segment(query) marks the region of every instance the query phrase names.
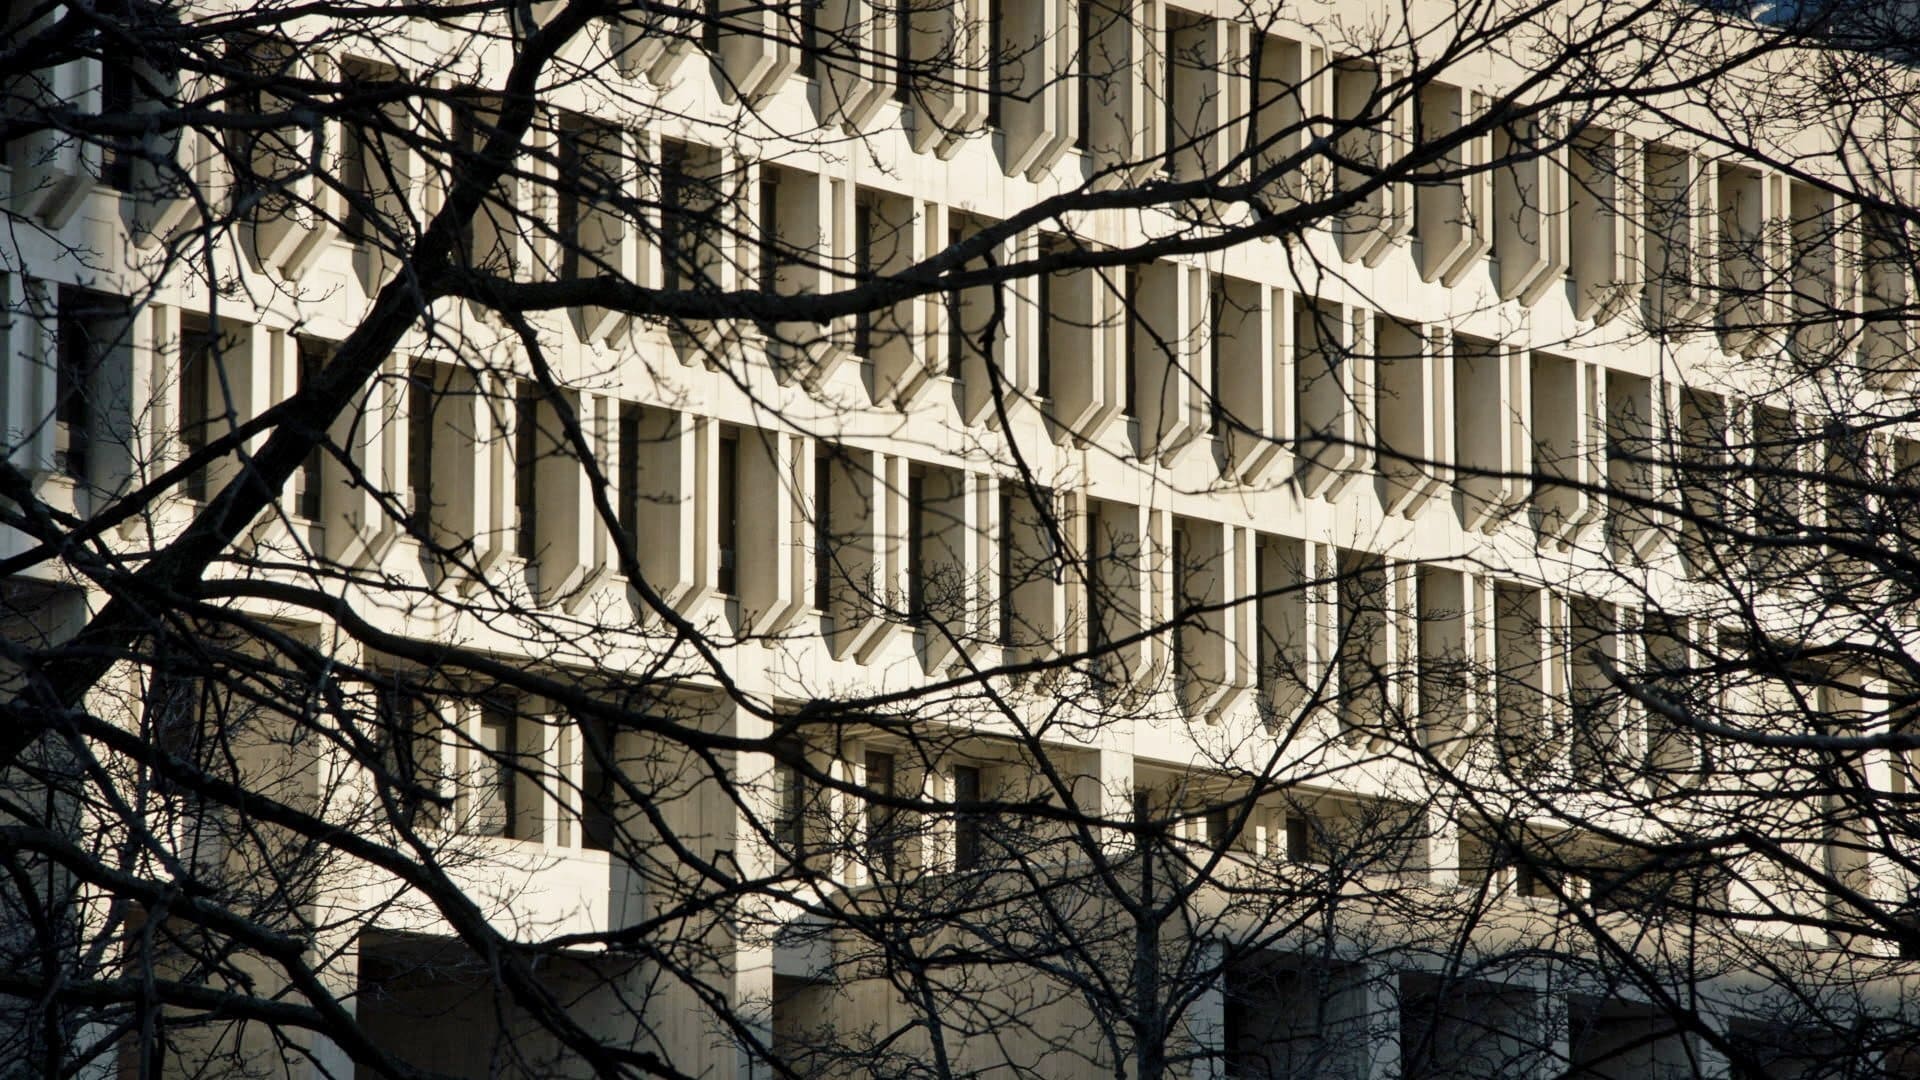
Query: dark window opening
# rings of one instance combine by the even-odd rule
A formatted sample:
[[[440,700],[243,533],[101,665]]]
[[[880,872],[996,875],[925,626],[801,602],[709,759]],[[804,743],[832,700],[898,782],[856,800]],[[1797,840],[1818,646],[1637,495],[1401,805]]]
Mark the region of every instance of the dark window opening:
[[[863,199],[856,204],[854,222],[854,251],[856,284],[863,284],[871,280],[874,274],[873,231],[874,208],[871,201]],[[873,328],[873,312],[864,308],[854,314],[853,343],[853,355],[862,358],[870,357]]]
[[[798,73],[802,78],[814,78],[818,70],[818,11],[821,0],[798,0],[799,26],[799,50]]]
[[[660,168],[660,223],[663,288],[669,291],[684,289],[689,283],[688,273],[695,266],[694,233],[688,217],[697,211],[690,204],[689,150],[686,144],[673,140],[662,142],[662,158]]]
[[[908,582],[907,613],[910,622],[922,623],[927,617],[926,601],[925,522],[925,479],[922,473],[915,471],[908,477],[906,546]]]
[[[1177,162],[1181,138],[1177,126],[1178,104],[1177,100],[1176,43],[1177,26],[1170,12],[1163,34],[1163,68],[1162,72],[1163,108],[1163,128],[1165,143],[1165,168],[1169,174],[1177,173]]]
[[[407,386],[408,434],[407,474],[410,496],[409,502],[410,526],[424,536],[431,520],[433,468],[435,390],[432,366],[427,363],[415,363],[410,370]]]
[[[1041,399],[1050,399],[1052,395],[1052,382],[1053,354],[1052,343],[1054,318],[1053,305],[1054,298],[1053,277],[1052,273],[1041,273],[1036,280],[1036,303],[1039,319],[1039,331],[1036,344],[1035,361],[1035,392]]]
[[[1140,345],[1140,317],[1137,310],[1140,294],[1139,272],[1136,267],[1128,267],[1125,273],[1123,289],[1124,311],[1121,386],[1121,413],[1128,418],[1137,418],[1136,386],[1138,365],[1137,352]]]
[[[979,811],[956,809],[954,827],[954,864],[956,870],[971,870],[979,867],[983,860],[983,829]],[[978,803],[981,799],[981,771],[978,767],[961,765],[953,767],[954,801],[956,805]]]
[[[963,370],[966,346],[966,329],[963,316],[964,308],[964,297],[961,289],[952,289],[947,294],[948,315],[947,340],[947,356],[949,373],[958,376]],[[964,231],[956,223],[949,228],[948,243],[950,247],[957,246],[964,238]]]
[[[1205,814],[1205,823],[1208,844],[1214,851],[1226,851],[1229,847],[1229,832],[1232,814],[1225,808],[1215,808]]]
[[[797,864],[804,859],[806,842],[805,811],[805,779],[797,762],[805,752],[799,746],[787,745],[780,750],[774,764],[775,814],[771,832],[779,854],[783,854]]]
[[[1226,310],[1226,296],[1222,279],[1216,275],[1209,275],[1209,327],[1208,338],[1209,388],[1209,413],[1215,433],[1221,432],[1224,415],[1222,376],[1224,351],[1222,339]]]
[[[1193,603],[1187,578],[1187,558],[1190,547],[1185,529],[1176,527],[1171,535],[1171,571],[1174,611],[1171,638],[1176,688],[1183,690],[1192,677],[1191,664],[1187,651],[1186,623]]]
[[[1288,815],[1285,821],[1286,856],[1289,862],[1302,863],[1311,863],[1315,861],[1313,829],[1312,823],[1304,817]]]
[[[912,17],[915,0],[898,0],[895,8],[894,43],[895,76],[894,98],[904,105],[909,104],[913,95],[914,67],[912,52]]]
[[[88,479],[92,444],[96,436],[95,375],[107,358],[126,313],[124,303],[106,295],[64,286],[58,293],[55,387],[55,466],[79,481]]]
[[[621,530],[631,547],[637,552],[639,541],[640,494],[638,489],[640,470],[640,408],[637,404],[623,402],[620,407],[618,425],[618,511]]]
[[[716,584],[718,592],[733,596],[737,591],[738,495],[737,477],[739,441],[738,432],[724,430],[718,444],[716,488],[716,541],[718,561]]]
[[[322,483],[324,450],[321,445],[315,445],[301,466],[299,495],[296,512],[307,521],[319,521],[322,515]],[[333,345],[309,338],[300,338],[297,347],[297,390],[304,390],[317,380],[333,351]]]
[[[759,187],[758,251],[760,287],[764,292],[773,293],[777,289],[780,267],[779,242],[779,215],[778,211],[779,185],[771,169],[765,169]]]
[[[1092,102],[1095,86],[1095,79],[1092,68],[1096,47],[1095,6],[1091,0],[1080,0],[1078,7],[1078,48],[1076,76],[1079,84],[1075,136],[1075,146],[1083,151],[1091,150]]]
[[[131,66],[123,60],[108,57],[102,59],[101,114],[104,118],[123,118],[133,114],[135,103],[135,78]],[[122,192],[133,190],[134,165],[137,155],[134,136],[113,136],[103,144],[101,152],[101,180],[104,185]]]
[[[581,185],[588,182],[585,174],[586,156],[583,144],[587,134],[576,126],[562,123],[558,133],[558,175],[562,182],[556,187],[555,230],[560,248],[560,271],[563,278],[576,278],[582,273],[581,224],[584,212]]]
[[[609,730],[605,722],[589,720],[583,723],[583,734],[587,735],[582,765],[582,846],[588,850],[612,851],[619,828],[614,808],[620,793],[609,758],[614,752]]]
[[[438,825],[439,807],[431,800],[440,793],[440,747],[437,715],[427,700],[402,686],[397,680],[376,686],[376,723],[377,761],[388,777],[381,789],[400,798],[400,818],[407,823],[430,827]]]
[[[478,733],[478,748],[485,757],[473,794],[474,810],[470,827],[476,835],[508,837],[514,836],[517,817],[516,792],[519,717],[515,704],[487,702],[483,705]]]
[[[212,383],[216,378],[222,343],[208,322],[198,318],[183,318],[181,324],[179,381],[177,390],[180,437],[185,456],[190,459],[204,453],[211,437],[212,417]],[[205,501],[208,496],[209,470],[204,463],[190,470],[182,487],[187,497],[196,501]]]
[[[833,543],[832,520],[832,461],[828,452],[823,450],[816,454],[814,463],[814,606],[823,612],[829,608],[832,594]]]
[[[875,869],[888,876],[896,874],[898,841],[895,809],[878,801],[869,801],[867,808],[867,836],[869,861]],[[883,800],[895,797],[895,760],[892,754],[870,750],[865,754],[866,785],[870,793]]]
[[[516,518],[514,540],[514,554],[531,560],[537,553],[537,505],[539,450],[539,401],[534,384],[519,379],[514,402],[514,466]]]

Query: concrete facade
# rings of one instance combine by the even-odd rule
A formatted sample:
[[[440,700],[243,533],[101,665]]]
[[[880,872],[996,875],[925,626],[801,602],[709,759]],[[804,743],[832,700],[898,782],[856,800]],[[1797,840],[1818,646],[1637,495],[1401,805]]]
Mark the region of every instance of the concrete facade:
[[[1432,748],[1507,737],[1551,773],[1617,754],[1694,754],[1637,705],[1621,703],[1584,745],[1564,736],[1578,694],[1606,683],[1596,657],[1645,661],[1644,612],[1689,612],[1702,575],[1685,523],[1624,506],[1669,490],[1661,467],[1616,452],[1710,429],[1741,446],[1795,445],[1752,433],[1809,430],[1830,406],[1771,384],[1767,360],[1829,345],[1820,324],[1785,330],[1778,291],[1739,283],[1797,275],[1794,293],[1857,311],[1907,300],[1910,279],[1854,257],[1875,235],[1828,191],[1641,120],[1619,119],[1545,153],[1447,183],[1391,186],[1293,236],[908,300],[881,314],[765,335],[745,321],[665,325],[592,306],[531,317],[562,395],[535,401],[518,333],[480,305],[441,300],[330,434],[341,452],[304,469],[216,575],[313,585],[303,567],[340,567],[325,588],[384,633],[459,645],[564,679],[652,671],[656,709],[727,737],[766,738],[770,722],[728,702],[673,620],[705,630],[741,694],[792,707],[835,692],[898,693],[1001,664],[1038,664],[1118,641],[1093,688],[1010,695],[1007,712],[957,710],[932,759],[881,727],[803,746],[823,773],[942,800],[1023,799],[1046,790],[1008,742],[1053,710],[1096,719],[1041,735],[1085,810],[1125,821],[1144,792],[1192,848],[1222,847],[1247,865],[1316,864],[1313,833],[1396,816],[1420,823],[1394,874],[1444,910],[1449,889],[1491,900],[1480,946],[1567,933],[1539,885],[1477,844],[1419,767],[1383,751],[1395,722],[1413,716]],[[1051,194],[1224,168],[1264,129],[1277,156],[1310,145],[1285,116],[1358,117],[1398,72],[1349,56],[1335,5],[1254,20],[1238,4],[1041,0],[1004,6],[997,32],[1024,60],[996,94],[985,61],[901,97],[885,62],[813,63],[775,9],[742,8],[711,48],[606,23],[567,56],[660,112],[635,125],[624,104],[579,83],[553,92],[541,140],[594,131],[587,155],[677,163],[686,186],[659,199],[716,200],[730,232],[687,240],[670,212],[637,225],[587,205],[569,225],[594,258],[640,284],[835,292],[855,273],[901,270]],[[394,261],[318,215],[259,220],[218,297],[192,272],[141,283],[160,241],[196,224],[192,206],[122,197],[103,182],[97,146],[15,147],[0,185],[41,231],[15,231],[0,276],[6,450],[41,501],[84,520],[292,393],[358,323]],[[421,829],[494,926],[536,942],[664,917],[674,853],[625,864],[607,839],[675,836],[692,858],[777,873],[765,824],[783,820],[782,771],[770,752],[728,752],[731,790],[638,733],[598,740],[539,696],[468,689],[418,704],[424,776],[452,802]],[[1196,997],[1169,1038],[1186,1076],[1722,1076],[1730,1066],[1646,1001],[1542,967],[1461,983],[1385,946],[1293,951],[1277,940],[1271,956]],[[843,964],[853,945],[799,934],[805,889],[786,902],[668,920],[661,962],[562,956],[543,975],[582,1032],[704,1076],[776,1076],[670,968],[682,962],[772,1048],[800,1046],[817,1028],[907,1025],[916,1005]],[[378,1042],[415,1065],[456,1075],[560,1075],[588,1067],[538,1019],[502,1005],[418,895],[364,867],[311,901],[327,971]],[[1380,161],[1457,127],[1523,72],[1498,50],[1476,51],[1341,140],[1352,162]],[[346,820],[381,822],[383,790],[342,752],[286,737],[245,743],[242,770]],[[1254,219],[1242,205],[1075,212],[999,246],[1002,266],[1061,246],[1136,247],[1213,215],[1227,228]],[[982,0],[915,12],[904,36],[864,0],[822,6],[822,28],[921,58],[987,54]],[[102,540],[130,554],[167,543],[241,466],[232,454],[181,480]],[[1113,1074],[1113,1060],[1020,1035],[961,1038],[957,1061],[1063,1077]],[[295,1054],[245,1025],[191,1037],[287,1073],[348,1075],[346,1052],[323,1041]],[[250,613],[364,671],[413,669],[294,607],[254,597]],[[380,206],[432,208],[441,183],[399,143],[355,167]],[[481,222],[474,256],[533,278],[563,274],[564,244]],[[965,820],[928,823],[887,857],[930,877],[963,863]],[[1035,1030],[1084,1022],[1072,994],[1037,985],[986,994]],[[92,609],[104,601],[69,565],[41,559],[9,585]],[[1251,774],[1313,777],[1247,805],[1229,840],[1212,811]],[[1276,207],[1319,199],[1355,181],[1331,166],[1288,173]],[[655,821],[598,778],[603,754],[648,774]],[[1856,346],[1867,375],[1910,354],[1906,328],[1877,327]],[[1784,882],[1724,901],[1751,913],[1829,903]],[[837,793],[803,812],[864,838],[877,820]],[[102,714],[155,693],[155,680],[129,666],[97,694]],[[883,885],[861,860],[828,853],[819,873],[849,894]],[[1920,459],[1920,429],[1875,432],[1874,460]],[[1500,161],[1538,131],[1468,140],[1462,162]],[[56,73],[74,102],[99,92],[99,64],[76,60]],[[1716,989],[1700,1012],[1723,1031],[1743,1023],[1736,990]],[[85,406],[73,412],[63,356],[92,347]],[[56,640],[81,616],[35,601],[36,631]],[[560,433],[563,408],[597,457],[598,483]],[[1887,897],[1907,886],[1893,866],[1858,868]],[[29,552],[36,538],[0,526],[0,561]],[[370,52],[316,60],[342,72],[392,62]],[[1904,765],[1876,750],[1865,767],[1887,785]],[[643,582],[621,574],[617,528],[638,556]],[[818,258],[767,261],[765,234]],[[501,63],[483,47],[467,60],[476,79]],[[1197,605],[1192,628],[1144,634]],[[1294,723],[1320,736],[1287,744],[1271,732]],[[502,204],[542,206],[526,179]],[[423,551],[422,536],[461,550],[456,562]],[[1663,320],[1707,329],[1652,335]],[[525,771],[496,780],[500,753]]]

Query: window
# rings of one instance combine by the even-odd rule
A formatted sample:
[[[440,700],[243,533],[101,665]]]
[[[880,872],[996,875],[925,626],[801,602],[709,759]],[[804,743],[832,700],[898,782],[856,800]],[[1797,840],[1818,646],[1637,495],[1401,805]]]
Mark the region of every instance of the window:
[[[1138,305],[1140,298],[1139,273],[1136,267],[1127,267],[1125,273],[1123,289],[1124,315],[1121,384],[1121,414],[1128,418],[1137,418],[1136,386],[1138,365],[1137,351],[1140,346]]]
[[[832,460],[828,450],[822,449],[814,458],[814,606],[823,612],[829,608],[832,594],[831,575],[833,566],[832,497]]]
[[[737,591],[738,493],[737,476],[739,452],[739,436],[737,430],[722,430],[718,445],[716,487],[716,542],[718,563],[715,587],[724,595],[735,595]]]
[[[1228,834],[1231,826],[1231,813],[1225,808],[1215,808],[1206,812],[1204,819],[1208,844],[1214,851],[1226,851],[1230,847]]]
[[[818,19],[821,0],[798,0],[799,26],[799,49],[798,74],[804,78],[814,78],[818,70]]]
[[[966,346],[966,328],[964,320],[964,290],[954,289],[948,292],[946,300],[948,309],[947,346],[948,372],[957,377],[963,370]],[[948,243],[951,248],[961,243],[966,234],[959,224],[952,224],[949,230]]]
[[[323,511],[322,494],[323,447],[316,445],[301,466],[296,513],[308,521],[319,521]],[[297,341],[296,389],[304,390],[317,379],[334,351],[334,345],[304,336]]]
[[[175,767],[196,768],[200,765],[200,751],[209,708],[208,687],[201,675],[170,669],[185,658],[161,655],[153,671],[146,704],[148,722],[144,740]],[[154,768],[151,775],[154,789],[165,796],[179,793],[179,783],[166,768]]]
[[[582,799],[581,818],[582,846],[588,850],[611,851],[620,828],[614,805],[621,795],[614,774],[615,744],[612,731],[604,720],[586,719],[580,724],[583,743],[581,782]]]
[[[869,801],[867,808],[866,823],[869,861],[873,868],[889,877],[897,871],[897,845],[896,812],[894,808],[877,801]],[[870,750],[865,754],[866,787],[873,795],[889,799],[895,795],[895,760],[893,754]]]
[[[517,705],[511,702],[490,702],[483,703],[477,737],[477,749],[484,758],[475,771],[470,829],[475,835],[508,837],[514,835],[518,808],[516,804],[517,757],[519,741],[519,721]]]
[[[132,114],[135,108],[135,81],[133,69],[124,59],[102,57],[101,112],[102,117],[123,117]],[[132,136],[115,136],[103,145],[101,151],[101,183],[120,192],[130,192],[134,186],[134,166],[137,158],[136,139]]]
[[[925,474],[916,467],[908,476],[906,546],[908,582],[907,611],[909,620],[916,623],[923,622],[927,615],[925,577],[926,572],[925,499]]]
[[[177,390],[177,411],[183,453],[190,459],[204,452],[210,438],[212,421],[210,396],[212,383],[218,376],[217,369],[221,344],[207,320],[197,317],[183,317],[181,322],[180,361]],[[184,494],[197,501],[205,501],[208,495],[209,472],[204,464],[189,472],[183,486]]]
[[[1176,36],[1178,29],[1174,13],[1168,12],[1163,33],[1162,69],[1161,74],[1163,105],[1163,133],[1165,145],[1165,168],[1169,175],[1176,174],[1179,148],[1181,138],[1177,125],[1178,108],[1177,87],[1179,79],[1176,69]]]
[[[956,870],[969,870],[978,868],[982,864],[983,848],[982,825],[978,811],[956,810],[954,840],[954,865]],[[981,770],[973,766],[958,765],[953,770],[953,800],[956,805],[978,803],[981,799]]]
[[[397,677],[379,684],[375,690],[375,730],[371,736],[377,744],[377,764],[387,774],[380,788],[399,800],[398,811],[403,822],[424,827],[437,827],[439,808],[432,800],[441,793],[440,737],[437,715],[430,703],[416,691],[403,686]]]
[[[1103,602],[1105,589],[1103,561],[1113,557],[1114,553],[1102,551],[1102,513],[1091,501],[1085,519],[1084,555],[1087,561],[1086,578],[1086,638],[1088,650],[1096,654],[1094,659],[1097,666],[1103,668],[1112,658],[1098,655],[1107,643],[1105,623],[1106,615]]]
[[[1185,527],[1174,527],[1171,538],[1171,576],[1173,595],[1173,623],[1171,629],[1171,645],[1175,669],[1174,678],[1176,691],[1183,694],[1193,675],[1191,660],[1187,652],[1186,622],[1195,599],[1190,594],[1187,559],[1190,548]]]
[[[119,324],[126,314],[122,301],[84,289],[62,287],[58,295],[55,388],[55,466],[80,481],[88,478],[91,448],[96,436],[95,376],[109,356]]]
[[[514,407],[514,464],[516,524],[514,554],[530,560],[537,555],[537,506],[539,451],[539,400],[535,386],[527,380],[517,380]]]
[[[896,0],[894,27],[894,57],[896,68],[894,98],[904,105],[911,102],[914,78],[914,63],[912,53],[912,15],[916,0]]]
[[[871,280],[875,269],[873,251],[874,206],[871,199],[862,197],[856,204],[854,214],[854,251],[856,284],[863,284]],[[871,355],[873,322],[873,312],[869,309],[862,309],[854,314],[853,355],[865,359]]]
[[[435,398],[434,378],[431,363],[416,362],[410,367],[407,384],[408,435],[407,470],[410,524],[416,530],[424,534],[431,520]]]
[[[692,204],[692,182],[689,173],[689,146],[676,140],[663,140],[660,170],[660,241],[664,289],[669,291],[683,289],[689,285],[688,272],[696,266],[695,231],[690,226],[689,216],[698,212]]]
[[[1286,857],[1289,862],[1300,863],[1316,863],[1316,845],[1314,841],[1314,827],[1311,819],[1300,815],[1289,814],[1285,820]]]
[[[1036,278],[1036,303],[1039,321],[1035,358],[1035,393],[1041,398],[1049,400],[1052,396],[1052,344],[1054,315],[1053,310],[1054,294],[1052,273],[1041,273]],[[1043,254],[1054,254],[1050,247],[1043,250]]]
[[[758,247],[760,286],[763,291],[773,294],[777,289],[780,267],[779,246],[779,192],[778,173],[772,166],[763,167],[759,190]]]
[[[806,841],[805,816],[805,780],[798,762],[803,760],[804,748],[788,743],[776,752],[773,774],[774,786],[774,816],[771,833],[779,854],[783,854],[797,864],[804,858]]]
[[[639,542],[640,495],[639,491],[640,465],[640,406],[624,401],[620,406],[618,424],[618,511],[621,530],[631,546],[637,550]]]
[[[1225,324],[1226,296],[1223,279],[1218,275],[1209,275],[1209,312],[1208,352],[1209,374],[1209,413],[1213,431],[1218,433],[1222,430],[1225,411],[1223,404],[1223,387],[1222,380],[1224,345],[1222,338]]]
[[[341,222],[343,238],[353,243],[364,243],[370,240],[368,211],[375,199],[374,179],[377,169],[373,156],[373,141],[380,137],[351,117],[342,120],[340,127],[341,146],[339,187],[343,196],[344,208]],[[347,67],[347,77],[371,81],[379,77],[372,71]]]
[[[587,148],[583,144],[587,137],[586,132],[575,122],[562,121],[558,126],[557,137],[558,176],[562,182],[557,185],[555,212],[555,232],[560,251],[560,271],[563,278],[576,278],[582,273],[581,226],[584,214],[582,185],[589,182],[586,173],[588,158]]]

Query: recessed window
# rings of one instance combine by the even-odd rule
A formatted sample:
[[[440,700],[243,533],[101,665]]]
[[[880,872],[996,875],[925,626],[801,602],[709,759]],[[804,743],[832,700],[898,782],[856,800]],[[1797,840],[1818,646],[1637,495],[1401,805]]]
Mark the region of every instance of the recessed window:
[[[409,509],[412,529],[424,536],[430,524],[433,498],[433,470],[436,394],[432,365],[427,362],[416,362],[410,367],[407,383],[408,442],[407,461],[407,478],[409,490]]]
[[[518,751],[519,723],[518,709],[513,702],[483,703],[477,737],[477,749],[483,758],[475,772],[475,785],[471,794],[472,802],[471,831],[478,836],[513,836],[518,808],[516,804],[517,771],[515,759]]]
[[[907,611],[909,620],[915,623],[923,622],[927,616],[926,593],[926,518],[925,509],[926,485],[924,473],[917,468],[909,474],[907,497],[907,528],[906,533],[908,586]]]
[[[979,867],[983,861],[983,829],[980,814],[976,811],[956,810],[954,829],[954,864],[956,870],[971,870]],[[982,790],[981,771],[978,767],[962,765],[953,767],[954,788],[953,799],[956,804],[979,803]]]
[[[102,57],[101,112],[102,117],[125,117],[134,114],[136,87],[133,68],[125,60],[112,57]],[[134,186],[134,166],[137,159],[135,136],[111,136],[101,149],[101,183],[120,192],[130,192]]]
[[[718,447],[716,477],[716,542],[718,562],[715,584],[719,592],[726,595],[737,595],[738,529],[739,525],[738,486],[739,436],[737,430],[728,429],[722,431]]]
[[[301,467],[296,512],[307,521],[319,521],[323,513],[322,491],[323,459],[325,451],[317,444],[309,453]],[[333,344],[303,337],[298,340],[296,377],[298,390],[304,390],[316,381],[336,348]]]
[[[805,778],[798,764],[804,751],[795,744],[782,747],[775,759],[773,771],[775,812],[771,833],[779,854],[783,854],[797,864],[804,858],[807,839],[805,824],[805,805],[806,801]]]
[[[96,378],[123,330],[127,308],[122,300],[80,288],[62,287],[58,295],[55,386],[55,465],[69,476],[85,481],[89,474],[91,448],[97,436]]]
[[[833,557],[832,500],[833,468],[830,453],[823,449],[814,458],[814,606],[821,611],[827,610],[831,604]]]
[[[639,404],[624,402],[620,404],[618,426],[618,512],[621,529],[629,544],[634,549],[637,557],[640,534],[640,435],[641,414]]]
[[[854,234],[853,238],[856,284],[864,284],[873,278],[875,267],[874,250],[874,205],[870,199],[863,198],[856,202],[854,213]],[[871,356],[873,331],[873,314],[870,308],[863,308],[854,314],[852,350],[856,357],[865,358]]]
[[[530,560],[537,555],[537,515],[539,448],[539,400],[534,383],[517,379],[514,406],[514,449],[515,507],[516,517],[514,554]]]
[[[177,395],[180,439],[184,454],[188,459],[203,454],[210,439],[213,420],[211,402],[213,381],[218,377],[217,369],[222,345],[208,321],[197,317],[183,317],[181,324],[180,355]],[[197,501],[205,501],[208,496],[209,478],[207,466],[203,463],[189,472],[183,485],[184,494]]]
[[[896,874],[898,841],[895,808],[878,801],[869,801],[867,808],[866,822],[869,861],[876,870],[888,876]],[[895,758],[891,753],[870,750],[865,754],[866,787],[870,793],[884,799],[891,799],[895,794]]]

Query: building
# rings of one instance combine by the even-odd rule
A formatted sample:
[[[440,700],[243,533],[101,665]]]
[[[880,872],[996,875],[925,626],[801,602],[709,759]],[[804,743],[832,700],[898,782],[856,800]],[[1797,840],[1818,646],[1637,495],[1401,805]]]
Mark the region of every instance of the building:
[[[1786,791],[1818,770],[1701,723],[1846,715],[1883,734],[1899,723],[1897,676],[1853,662],[1757,664],[1750,641],[1864,640],[1904,649],[1911,619],[1879,634],[1885,532],[1920,444],[1907,414],[1909,129],[1836,93],[1799,124],[1758,90],[1738,116],[1615,76],[1649,53],[1717,88],[1791,86],[1819,39],[1759,45],[1738,65],[1660,40],[1664,28],[1765,44],[1768,27],[1677,5],[1605,27],[1575,7],[1462,30],[1449,3],[1384,14],[1362,0],[1269,14],[1211,0],[762,7],[726,2],[589,19],[551,61],[523,138],[505,73],[573,9],[548,2],[473,15],[231,26],[132,7],[11,84],[9,144],[0,282],[8,511],[0,519],[8,696],[31,719],[74,662],[96,662],[75,742],[41,737],[12,774],[98,873],[25,845],[7,971],[22,1058],[103,1074],[374,1074],[379,1055],[455,1076],[673,1067],[685,1076],[904,1075],[912,1062],[1019,1075],[1334,1076],[1910,1075],[1900,942],[1913,849],[1895,814],[1912,785],[1902,743],[1859,749],[1859,786],[1803,801],[1728,798],[1714,776]],[[286,475],[204,576],[154,577],[245,477]],[[1748,818],[1800,861],[1749,851],[1676,865],[1672,850]],[[467,221],[427,227],[504,138],[510,162]],[[408,327],[343,391],[325,389],[364,354],[383,288]],[[1555,63],[1581,66],[1595,93],[1569,76],[1496,125],[1488,109]],[[11,40],[50,41],[69,10],[13,4]],[[294,447],[315,394],[352,393],[316,448]],[[97,997],[33,1004],[52,969],[101,979]],[[108,616],[124,620],[108,660],[61,659]],[[1443,65],[1413,65],[1404,27],[1465,45]],[[1045,198],[1078,192],[1083,204],[1000,231]],[[602,287],[557,304],[498,284]],[[1136,906],[1153,888],[1189,891],[1164,912]],[[876,302],[802,310],[854,285]],[[56,917],[28,918],[35,889],[63,899]],[[159,117],[132,134],[86,117]]]

